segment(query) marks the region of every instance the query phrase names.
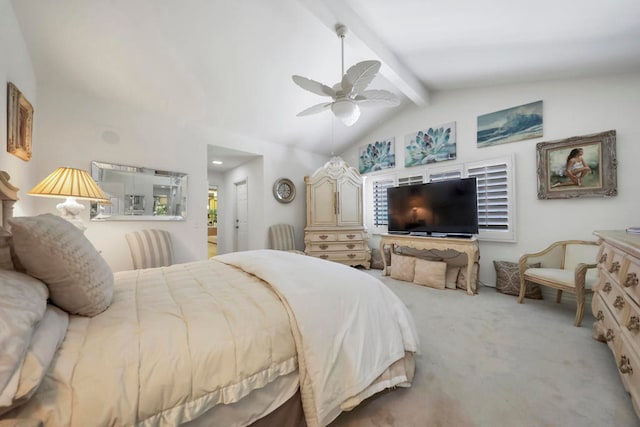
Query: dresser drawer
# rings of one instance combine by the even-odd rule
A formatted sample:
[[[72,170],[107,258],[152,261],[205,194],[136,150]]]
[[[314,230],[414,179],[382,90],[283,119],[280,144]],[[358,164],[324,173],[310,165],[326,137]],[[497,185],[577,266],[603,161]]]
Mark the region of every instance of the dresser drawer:
[[[333,242],[338,240],[338,234],[334,233],[320,232],[318,233],[308,233],[307,236],[309,241],[312,242]]]
[[[367,259],[368,251],[354,251],[352,252],[326,252],[322,253],[314,252],[309,252],[308,255],[332,261],[343,262],[360,261],[364,261]]]
[[[640,275],[640,260],[634,257],[627,256],[624,265],[624,267],[620,273],[620,283],[630,297],[634,300],[636,304],[640,305],[640,287],[639,283]]]
[[[338,251],[349,251],[351,250],[360,251],[365,249],[365,243],[362,241],[356,241],[352,242],[313,242],[309,245],[310,251],[315,252]]]
[[[349,232],[339,233],[338,236],[338,240],[341,241],[356,241],[360,240],[361,241],[366,239],[366,237],[365,233],[359,231],[355,231],[353,232]]]
[[[640,393],[640,359],[637,348],[626,334],[622,334],[621,347],[615,357],[618,370],[626,390],[630,393],[633,400],[633,404],[635,408],[638,408]]]
[[[608,345],[615,354],[617,348],[616,345],[620,339],[619,337],[620,333],[620,329],[619,324],[614,315],[610,311],[604,299],[598,294],[593,297],[592,308],[593,313],[596,318],[596,328],[601,336],[597,338],[607,342]]]
[[[608,272],[614,276],[618,277],[621,271],[625,257],[623,252],[605,243],[603,245],[603,250],[599,260],[601,266]]]
[[[620,326],[638,349],[640,349],[640,308],[628,295],[623,316]],[[638,372],[638,376],[640,377],[640,372]]]
[[[625,307],[628,305],[629,300],[626,296],[625,292],[612,275],[605,271],[600,270],[600,281],[598,285],[598,293],[603,299],[608,308],[609,308],[619,324],[622,322]]]

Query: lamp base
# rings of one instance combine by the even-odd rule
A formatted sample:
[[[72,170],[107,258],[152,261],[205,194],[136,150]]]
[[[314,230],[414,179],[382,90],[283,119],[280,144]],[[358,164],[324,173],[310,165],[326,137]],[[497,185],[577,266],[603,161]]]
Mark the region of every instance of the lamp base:
[[[57,204],[56,208],[57,208],[61,215],[61,217],[65,219],[73,224],[82,231],[84,232],[87,228],[84,223],[80,217],[80,213],[85,209],[84,205],[77,202],[75,197],[68,197],[65,202]]]

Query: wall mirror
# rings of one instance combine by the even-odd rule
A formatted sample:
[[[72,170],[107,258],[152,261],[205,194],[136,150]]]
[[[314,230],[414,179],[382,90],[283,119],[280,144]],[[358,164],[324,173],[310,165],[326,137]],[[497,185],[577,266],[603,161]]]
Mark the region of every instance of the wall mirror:
[[[95,161],[91,163],[91,175],[111,200],[111,204],[107,204],[92,202],[90,216],[91,221],[108,220],[156,220],[173,221],[186,219],[187,197],[187,174],[183,173],[165,171],[148,168],[123,165]]]

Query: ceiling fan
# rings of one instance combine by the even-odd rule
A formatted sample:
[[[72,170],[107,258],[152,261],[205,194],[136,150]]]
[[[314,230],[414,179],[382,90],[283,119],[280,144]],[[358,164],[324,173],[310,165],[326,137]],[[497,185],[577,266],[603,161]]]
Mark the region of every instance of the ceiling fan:
[[[385,90],[366,90],[380,69],[381,63],[376,60],[369,60],[357,63],[344,72],[344,38],[348,29],[343,25],[337,24],[335,28],[338,36],[341,40],[342,60],[342,77],[341,82],[337,83],[331,87],[310,79],[297,75],[292,76],[293,81],[303,89],[322,96],[330,96],[333,101],[317,104],[302,111],[296,116],[305,116],[321,112],[330,109],[334,115],[341,119],[346,126],[352,126],[360,116],[360,107],[378,106],[391,107],[398,106],[401,101],[392,93]]]

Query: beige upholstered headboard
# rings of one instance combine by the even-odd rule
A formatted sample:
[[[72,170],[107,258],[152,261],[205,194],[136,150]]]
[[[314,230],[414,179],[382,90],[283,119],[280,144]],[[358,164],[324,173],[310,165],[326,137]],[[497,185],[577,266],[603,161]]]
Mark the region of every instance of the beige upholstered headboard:
[[[0,171],[0,199],[2,202],[2,207],[0,210],[0,223],[4,230],[9,231],[8,219],[13,217],[13,205],[19,199],[17,195],[19,188],[15,187],[9,181],[11,176],[5,171]]]

